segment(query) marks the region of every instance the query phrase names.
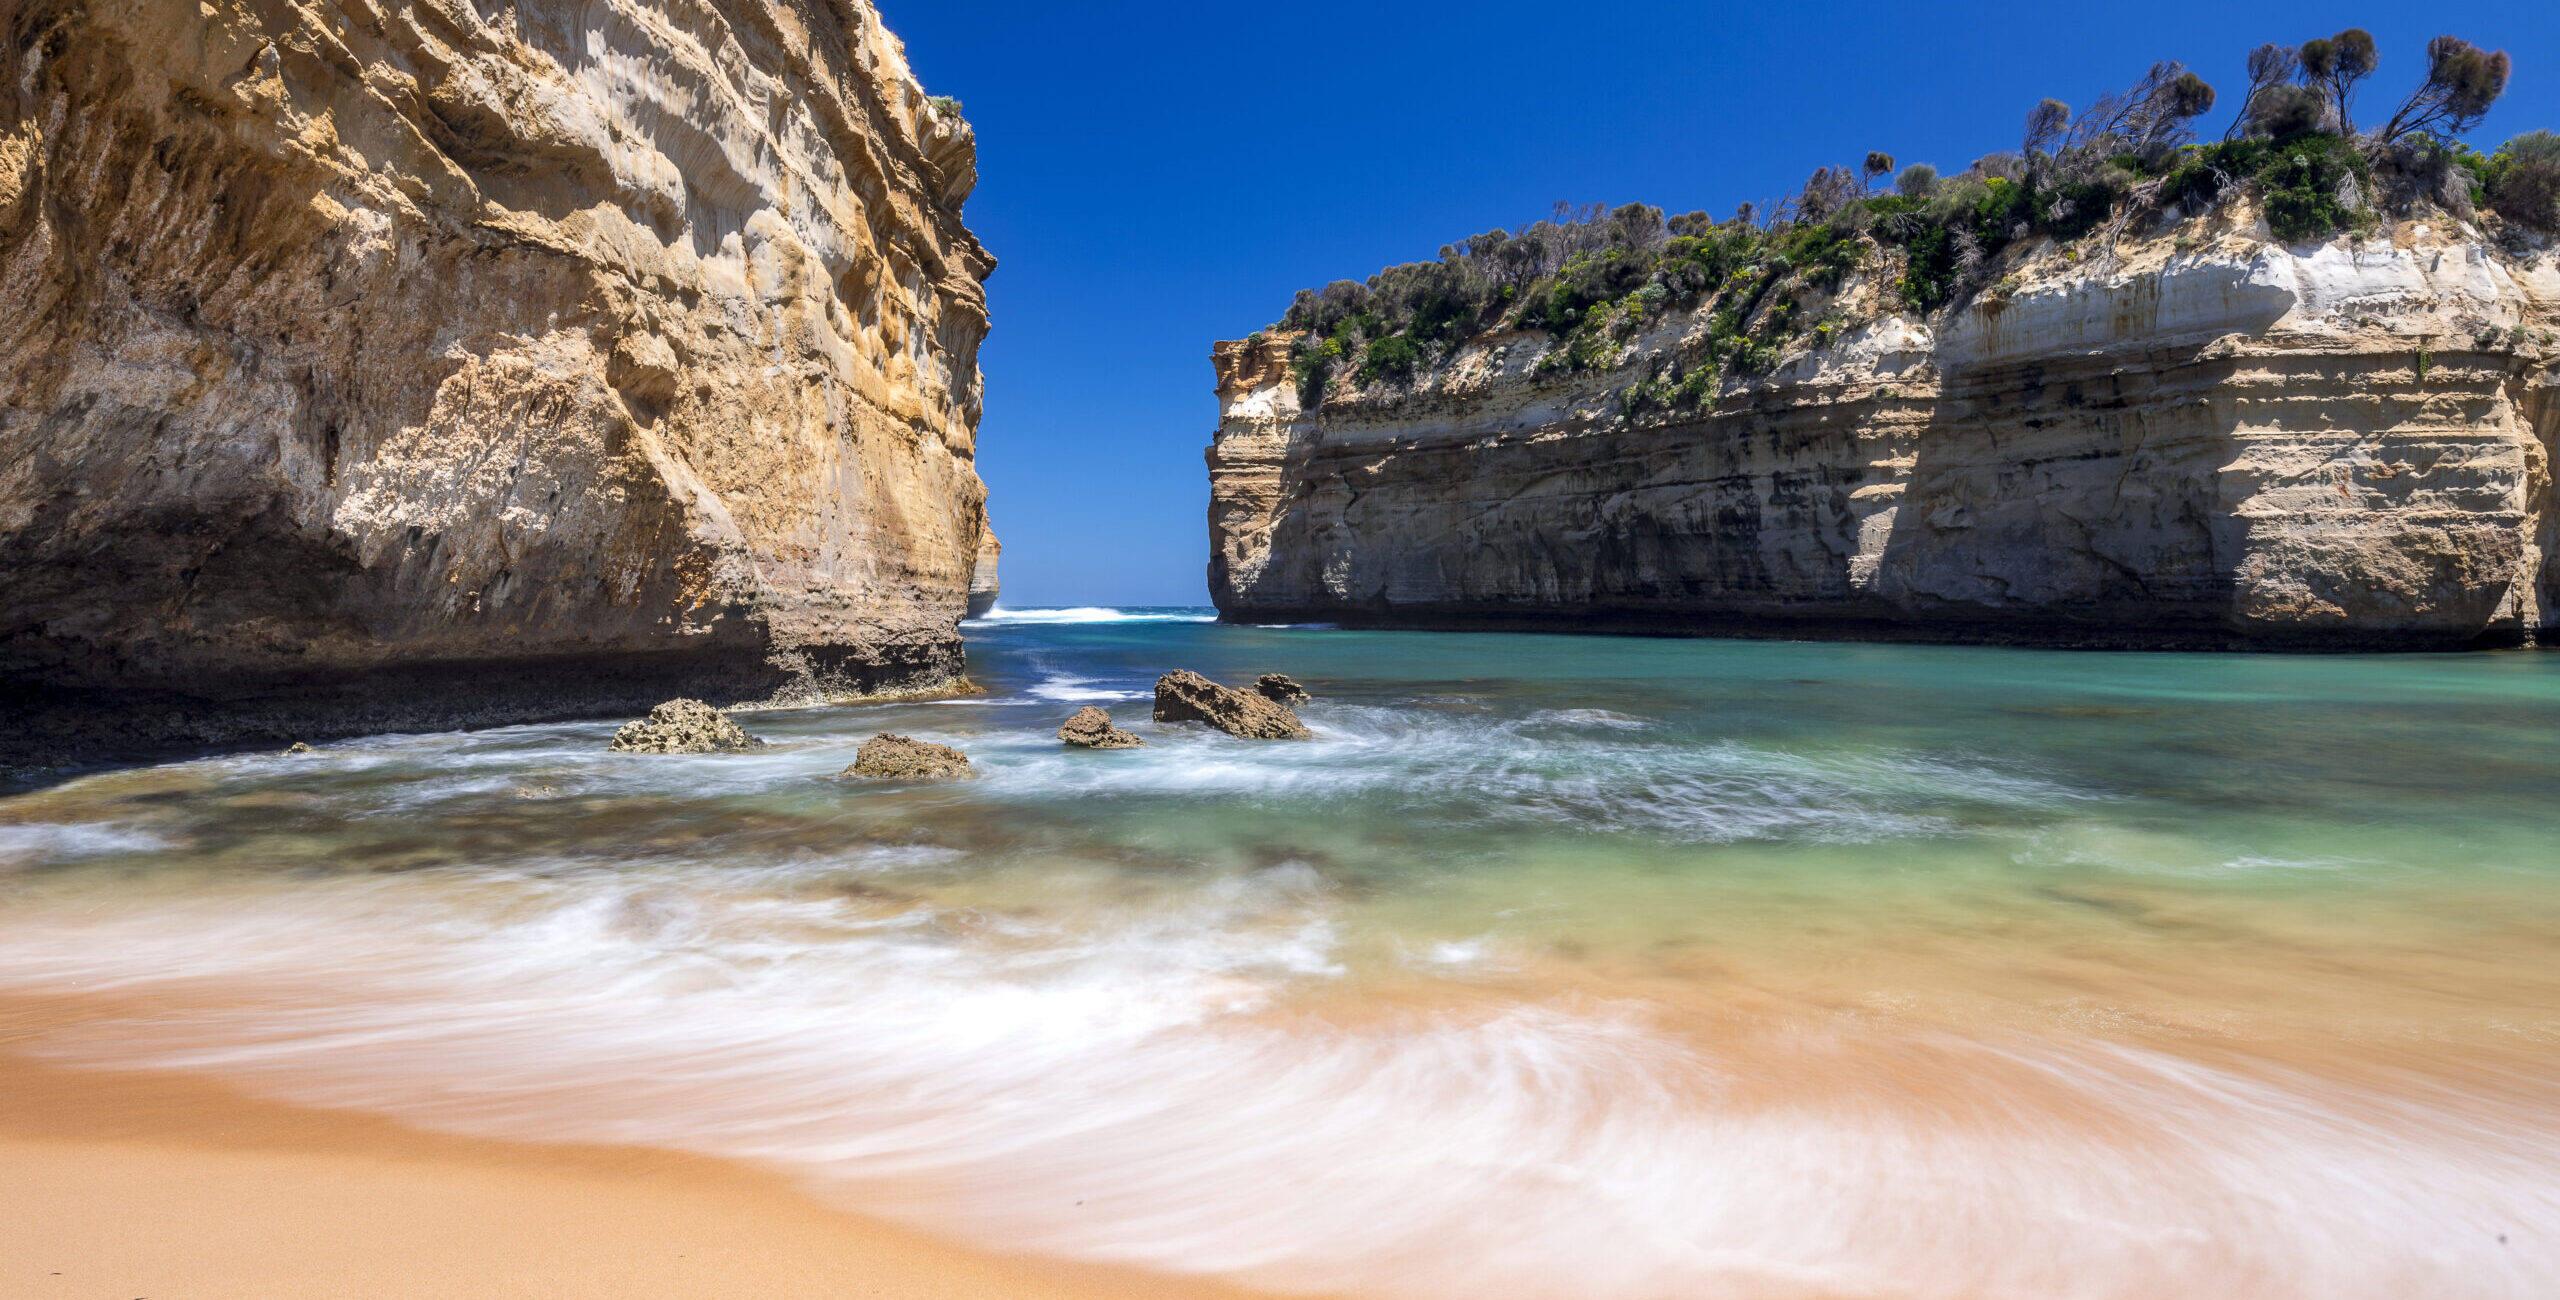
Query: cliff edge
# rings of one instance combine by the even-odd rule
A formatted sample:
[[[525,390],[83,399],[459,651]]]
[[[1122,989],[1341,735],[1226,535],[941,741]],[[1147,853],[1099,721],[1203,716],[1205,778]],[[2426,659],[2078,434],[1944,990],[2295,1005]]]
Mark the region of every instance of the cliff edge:
[[[3,0],[10,119],[0,129],[0,390],[0,689],[22,720],[7,742],[17,755],[105,754],[636,711],[676,693],[732,703],[933,685],[961,670],[957,625],[989,541],[974,451],[989,256],[960,220],[975,175],[974,138],[954,102],[928,98],[865,0],[527,0],[511,5],[260,0]]]
[[[2347,649],[2454,647],[2548,639],[2560,621],[2551,458],[2560,432],[2560,260],[2548,238],[2429,210],[2312,240],[2278,239],[2255,200],[2238,194],[2214,203],[2120,208],[2114,228],[2075,240],[2026,235],[1981,266],[1978,291],[1931,314],[1910,309],[1906,256],[1871,244],[1835,276],[1691,297],[1638,289],[1570,331],[1510,326],[1457,339],[1401,376],[1371,353],[1358,374],[1328,374],[1310,333],[1279,330],[1215,348],[1221,421],[1209,454],[1212,598],[1228,618],[1389,626],[1578,628],[2090,645]],[[1774,311],[1797,321],[1795,334],[1755,326]]]

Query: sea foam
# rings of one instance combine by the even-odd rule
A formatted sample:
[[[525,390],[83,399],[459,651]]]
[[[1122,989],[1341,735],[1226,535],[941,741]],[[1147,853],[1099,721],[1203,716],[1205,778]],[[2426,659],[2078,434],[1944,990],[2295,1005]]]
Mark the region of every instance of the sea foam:
[[[1735,1057],[1664,1032],[1638,1003],[1543,1000],[1335,1019],[1323,1007],[1342,992],[1342,903],[1315,873],[1289,867],[1213,877],[1144,905],[1063,921],[1034,912],[885,906],[859,895],[774,891],[692,868],[341,880],[142,909],[16,914],[0,932],[0,986],[220,997],[217,1008],[103,1025],[38,1045],[60,1061],[209,1070],[293,1101],[379,1110],[438,1127],[506,1137],[648,1143],[774,1164],[846,1203],[1005,1247],[1305,1288],[1394,1296],[2035,1295],[2534,1296],[2560,1260],[2533,1226],[2560,1220],[2551,1120],[2477,1097],[2394,1102],[2310,1080],[2246,1076],[2094,1039],[1929,1036],[1960,1106],[1833,1084],[1817,1072],[1891,1070],[1891,1055]],[[1769,1101],[1769,1072],[1808,1071],[1799,1100]]]
[[[971,622],[984,624],[1053,625],[1121,623],[1216,623],[1217,615],[1213,612],[1200,612],[1179,608],[1150,608],[1080,607],[1011,609],[997,606]]]

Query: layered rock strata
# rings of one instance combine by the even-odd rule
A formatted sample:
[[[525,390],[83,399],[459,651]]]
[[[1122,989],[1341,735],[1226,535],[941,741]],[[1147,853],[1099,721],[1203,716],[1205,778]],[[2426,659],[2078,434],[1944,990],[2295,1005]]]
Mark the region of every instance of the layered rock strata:
[[[992,529],[982,531],[969,587],[966,613],[969,618],[981,617],[994,609],[1000,594],[998,568],[1001,546]]]
[[[676,693],[727,703],[930,685],[961,670],[957,624],[991,549],[974,451],[989,256],[962,225],[975,144],[955,105],[927,98],[865,0],[524,0],[505,6],[353,0],[0,0],[9,72],[0,137],[0,600],[0,691],[24,717],[19,750],[107,752],[636,711]]]
[[[2285,247],[2245,203],[2117,248],[2102,268],[2042,241],[1995,269],[1999,285],[1933,320],[1902,316],[1870,280],[1854,276],[1828,304],[1850,328],[1685,412],[1631,404],[1626,395],[1703,337],[1701,313],[1669,312],[1597,371],[1559,367],[1542,332],[1478,336],[1410,385],[1381,384],[1303,410],[1281,334],[1216,347],[1222,420],[1209,454],[1212,598],[1229,618],[1397,626],[1525,626],[2136,646],[2360,648],[2449,647],[2549,639],[2560,613],[2551,458],[2560,430],[2560,255],[2510,234],[2497,241],[2453,218],[2398,223],[2377,236]]]

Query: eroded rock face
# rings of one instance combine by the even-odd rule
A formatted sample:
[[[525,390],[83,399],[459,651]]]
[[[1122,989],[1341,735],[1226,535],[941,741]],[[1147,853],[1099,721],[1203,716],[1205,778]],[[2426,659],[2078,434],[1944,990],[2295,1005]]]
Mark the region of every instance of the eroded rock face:
[[[1282,705],[1292,705],[1311,701],[1312,697],[1306,690],[1287,675],[1274,673],[1260,675],[1255,682],[1255,690],[1265,698]]]
[[[1153,717],[1156,722],[1199,721],[1243,739],[1312,739],[1312,735],[1291,710],[1257,694],[1229,689],[1195,672],[1179,670],[1161,676],[1156,684]]]
[[[691,754],[741,751],[759,744],[719,710],[695,699],[674,699],[655,706],[648,718],[628,723],[619,728],[609,744],[609,751],[660,754]]]
[[[1088,706],[1081,709],[1062,725],[1057,734],[1058,739],[1069,745],[1099,749],[1117,749],[1143,747],[1146,742],[1141,738],[1114,725],[1108,713],[1098,707]]]
[[[981,531],[979,547],[970,582],[967,605],[967,617],[974,618],[983,616],[994,608],[1001,594],[997,570],[1002,547],[991,528]]]
[[[856,761],[840,774],[845,777],[892,779],[940,779],[975,776],[975,771],[965,754],[950,747],[883,732],[866,741],[858,751]]]
[[[505,7],[268,0],[8,0],[0,9],[10,76],[0,94],[0,343],[0,689],[51,733],[131,749],[632,711],[677,692],[731,700],[919,686],[957,674],[960,618],[987,545],[983,488],[973,464],[988,257],[959,216],[976,171],[969,127],[928,100],[864,0],[523,0]]]
[[[1538,626],[2133,645],[2395,648],[2549,639],[2560,625],[2559,525],[2549,465],[2560,427],[2552,338],[2560,329],[2560,253],[2500,244],[2455,221],[2403,222],[2381,237],[2288,248],[2269,239],[2245,204],[2126,244],[2114,265],[2095,271],[2042,243],[2005,268],[2013,284],[1931,323],[1897,316],[1875,286],[1853,278],[1836,305],[1855,326],[1825,348],[1801,347],[1771,376],[1726,385],[1707,409],[1622,415],[1620,393],[1699,338],[1705,321],[1675,311],[1604,372],[1540,369],[1551,345],[1542,332],[1479,337],[1409,391],[1378,388],[1304,412],[1284,366],[1286,337],[1218,345],[1223,420],[1211,451],[1212,596],[1235,619],[1419,626]]]

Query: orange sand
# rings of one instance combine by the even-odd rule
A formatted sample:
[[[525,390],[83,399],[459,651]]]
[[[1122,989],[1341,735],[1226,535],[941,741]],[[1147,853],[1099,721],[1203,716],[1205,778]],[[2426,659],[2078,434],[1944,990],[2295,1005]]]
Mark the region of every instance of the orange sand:
[[[511,1143],[426,1133],[374,1116],[294,1107],[248,1097],[214,1080],[175,1074],[57,1069],[14,1050],[45,1031],[109,1009],[85,999],[0,1000],[0,1295],[38,1300],[344,1300],[514,1300],[871,1297],[1242,1297],[1247,1293],[1202,1282],[1023,1258],[987,1256],[815,1204],[778,1175],[707,1158],[636,1148]]]

